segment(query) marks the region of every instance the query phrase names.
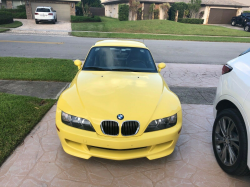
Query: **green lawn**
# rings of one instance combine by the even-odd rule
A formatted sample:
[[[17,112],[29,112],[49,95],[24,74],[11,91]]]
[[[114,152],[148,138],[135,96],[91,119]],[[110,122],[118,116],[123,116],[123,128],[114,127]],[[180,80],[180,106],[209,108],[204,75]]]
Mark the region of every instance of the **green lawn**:
[[[74,36],[80,37],[84,37],[103,38],[113,38],[132,39],[145,39],[164,40],[172,40],[191,41],[198,41],[217,42],[233,42],[250,43],[250,37],[248,38],[227,37],[217,37],[189,36],[182,36],[164,35],[160,35],[140,34],[133,34],[127,33],[129,34],[117,33],[104,33],[86,32],[72,32],[71,34]]]
[[[0,33],[3,32],[10,30],[8,29],[1,29],[0,27]]]
[[[112,18],[102,17],[102,22],[94,23],[96,22],[82,23],[72,23],[72,31],[90,31],[109,32],[132,33],[143,33],[166,34],[190,35],[197,35],[220,36],[224,36],[245,37],[250,37],[250,32],[246,32],[242,30],[237,30],[221,27],[220,26],[202,25],[189,24],[179,23],[167,20],[152,20],[130,21],[120,21],[117,19]]]
[[[13,80],[22,80],[45,81],[54,81],[71,82],[78,70],[76,66],[74,64],[72,60],[58,59],[35,58],[29,58],[9,57],[0,57],[0,79]]]
[[[24,139],[33,128],[42,118],[46,113],[53,105],[57,100],[45,99],[47,100],[31,97],[14,95],[10,94],[0,93],[0,152],[0,167],[5,160],[15,149]]]
[[[13,23],[7,24],[0,24],[0,29],[1,27],[4,28],[15,28],[19,27],[23,25],[22,22],[18,21],[14,21]]]

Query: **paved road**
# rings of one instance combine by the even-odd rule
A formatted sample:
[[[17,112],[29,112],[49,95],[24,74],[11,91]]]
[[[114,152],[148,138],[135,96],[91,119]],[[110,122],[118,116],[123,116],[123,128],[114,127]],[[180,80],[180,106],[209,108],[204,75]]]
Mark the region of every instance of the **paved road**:
[[[3,33],[0,36],[0,56],[29,57],[54,58],[77,59],[84,59],[88,53],[89,49],[96,41],[101,40],[100,38],[86,38],[68,37],[31,35],[19,35]],[[227,61],[236,57],[242,52],[249,48],[250,44],[240,43],[228,43],[206,42],[175,41],[151,40],[144,40],[144,42],[150,49],[154,57],[156,62],[177,63],[200,64],[225,64]]]

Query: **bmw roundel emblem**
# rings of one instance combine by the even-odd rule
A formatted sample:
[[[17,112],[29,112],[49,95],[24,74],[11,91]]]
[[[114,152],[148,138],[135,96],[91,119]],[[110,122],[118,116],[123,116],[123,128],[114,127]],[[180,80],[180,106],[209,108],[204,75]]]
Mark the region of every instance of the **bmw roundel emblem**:
[[[122,114],[118,114],[117,117],[117,119],[122,120],[124,119],[124,116]]]

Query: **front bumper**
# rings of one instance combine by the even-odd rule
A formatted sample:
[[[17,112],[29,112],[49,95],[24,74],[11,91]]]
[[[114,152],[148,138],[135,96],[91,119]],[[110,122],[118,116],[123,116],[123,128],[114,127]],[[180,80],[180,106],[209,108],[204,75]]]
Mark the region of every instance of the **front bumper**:
[[[71,155],[82,158],[87,159],[93,156],[107,159],[118,160],[122,160],[133,159],[142,157],[146,157],[151,160],[166,156],[173,152],[179,136],[182,125],[182,115],[181,111],[177,113],[178,117],[179,115],[177,124],[173,127],[168,129],[152,132],[144,133],[140,136],[134,137],[110,137],[99,135],[95,132],[87,131],[71,127],[66,125],[61,122],[61,110],[57,109],[56,116],[56,126],[61,131],[57,131],[63,148],[65,152]]]
[[[36,19],[36,21],[42,21],[51,22],[55,20],[53,19],[48,19],[44,18],[46,19]]]

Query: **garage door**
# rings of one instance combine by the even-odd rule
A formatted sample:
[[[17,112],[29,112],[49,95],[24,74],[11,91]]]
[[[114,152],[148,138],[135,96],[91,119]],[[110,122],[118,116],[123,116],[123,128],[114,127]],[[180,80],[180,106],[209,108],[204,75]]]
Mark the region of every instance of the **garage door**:
[[[34,14],[37,7],[40,6],[52,7],[55,11],[56,9],[57,15],[57,19],[63,21],[70,21],[70,5],[68,4],[63,4],[47,3],[43,3],[33,2],[31,3],[32,11],[32,16],[34,20]]]
[[[235,9],[212,9],[214,8],[210,9],[210,13],[209,17],[208,24],[230,24],[231,22],[232,17],[236,16],[237,10]]]

